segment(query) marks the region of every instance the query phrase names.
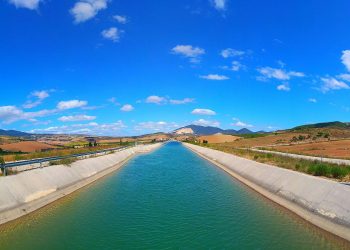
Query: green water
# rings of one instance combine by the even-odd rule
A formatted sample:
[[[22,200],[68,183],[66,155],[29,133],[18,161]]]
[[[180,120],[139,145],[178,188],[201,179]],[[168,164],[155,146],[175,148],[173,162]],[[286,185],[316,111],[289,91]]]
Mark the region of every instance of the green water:
[[[16,222],[0,227],[0,249],[175,249],[319,249],[336,249],[344,246],[330,237],[268,201],[235,180],[230,176],[177,143],[170,143],[150,154],[139,156],[131,161],[119,171],[101,180],[64,200],[49,206]]]

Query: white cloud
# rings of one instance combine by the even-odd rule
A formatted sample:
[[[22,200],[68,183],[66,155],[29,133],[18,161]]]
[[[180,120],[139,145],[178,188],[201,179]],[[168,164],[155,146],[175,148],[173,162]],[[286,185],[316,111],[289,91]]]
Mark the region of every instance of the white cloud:
[[[216,112],[212,110],[208,109],[195,109],[190,113],[197,115],[208,115],[213,116],[211,115],[216,115]]]
[[[244,67],[244,65],[243,65],[238,61],[233,61],[232,64],[231,70],[234,71],[238,71]]]
[[[246,52],[244,51],[234,49],[230,48],[229,48],[222,50],[221,53],[220,53],[223,58],[236,57],[242,56],[246,54]]]
[[[350,89],[349,85],[348,85],[344,82],[343,82],[331,77],[327,77],[325,78],[321,78],[321,80],[323,83],[323,85],[321,87],[321,91],[323,92],[327,92],[331,90],[349,89]]]
[[[314,98],[309,98],[308,101],[312,103],[317,103],[317,100]]]
[[[40,133],[63,134],[78,134],[101,135],[109,135],[113,136],[120,135],[123,128],[126,128],[126,125],[120,120],[114,123],[104,124],[99,124],[95,122],[91,122],[86,124],[78,124],[59,126],[54,126],[42,129],[34,129],[28,132],[33,133]]]
[[[212,74],[207,74],[209,75],[204,75],[200,76],[200,78],[208,80],[215,80],[219,81],[223,80],[227,80],[230,78],[224,75]]]
[[[34,91],[29,95],[38,99],[34,101],[27,101],[23,106],[24,108],[29,109],[37,106],[41,104],[43,100],[44,100],[49,97],[49,92],[44,90],[42,91]]]
[[[227,1],[228,0],[211,0],[212,3],[217,10],[224,10],[226,9]]]
[[[137,124],[134,128],[137,131],[149,132],[147,131],[155,132],[168,132],[173,130],[179,127],[177,123],[171,122],[159,121],[157,122],[150,121],[146,122],[141,122]]]
[[[103,30],[101,33],[101,34],[105,39],[110,40],[114,42],[119,42],[121,33],[123,33],[123,31],[118,29],[119,28],[113,27],[111,27],[111,28]]]
[[[70,12],[73,16],[75,20],[75,23],[79,23],[84,22],[96,16],[98,13],[100,11],[107,8],[107,0],[82,0],[80,1],[75,3],[74,7],[70,10]]]
[[[15,106],[0,106],[0,121],[6,124],[8,124],[21,120],[25,120],[29,121],[36,122],[35,118],[42,117],[52,114],[56,112],[56,110],[42,110],[34,112],[25,112]]]
[[[194,125],[205,126],[220,127],[220,122],[216,121],[201,119],[197,120],[193,122]]]
[[[16,8],[26,8],[32,10],[36,10],[39,6],[40,2],[42,2],[42,0],[9,0],[9,4],[10,3],[16,6]]]
[[[253,125],[245,123],[241,121],[236,121],[238,122],[231,124],[234,126],[239,127],[250,128],[255,127]]]
[[[169,101],[171,104],[178,105],[190,103],[193,103],[195,99],[193,98],[185,98],[181,100],[176,100],[172,99]]]
[[[342,62],[346,67],[349,72],[350,70],[350,50],[345,50],[341,53],[343,53],[341,58]]]
[[[72,116],[63,116],[57,119],[60,121],[65,122],[84,121],[88,121],[95,120],[96,118],[96,116],[80,115],[76,115]]]
[[[201,48],[197,47],[193,47],[192,45],[178,45],[173,48],[172,48],[171,52],[174,54],[183,56],[190,59],[190,62],[195,63],[201,62],[200,61],[200,56],[205,54],[205,50]]]
[[[126,112],[130,112],[134,110],[134,107],[133,106],[129,104],[127,104],[123,105],[120,109],[121,111]]]
[[[286,83],[282,84],[277,86],[277,90],[284,91],[290,91],[291,90],[288,84]]]
[[[340,74],[342,75],[338,75],[337,77],[345,81],[349,81],[350,83],[350,74]]]
[[[75,100],[71,100],[69,101],[62,101],[57,104],[57,109],[62,110],[77,108],[83,107],[87,105],[88,103],[87,101]]]
[[[129,21],[128,20],[126,16],[117,15],[114,15],[113,18],[121,24],[125,24]]]
[[[292,78],[293,77],[304,77],[305,75],[305,74],[301,72],[291,71],[287,71],[283,69],[279,69],[270,67],[261,67],[263,68],[258,68],[257,71],[262,75],[257,78],[259,80],[265,80],[273,78],[273,79],[282,80],[288,80]]]
[[[146,103],[150,103],[159,104],[157,105],[162,104],[167,102],[167,100],[165,97],[155,96],[157,95],[153,95],[146,98]]]

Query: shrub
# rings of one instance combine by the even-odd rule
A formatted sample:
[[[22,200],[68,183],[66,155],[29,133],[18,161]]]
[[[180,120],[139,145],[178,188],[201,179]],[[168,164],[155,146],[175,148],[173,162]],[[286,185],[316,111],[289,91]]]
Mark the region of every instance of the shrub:
[[[0,157],[0,165],[4,165],[5,163],[4,159],[2,158],[4,157]]]
[[[274,156],[270,153],[267,153],[266,156],[266,158],[270,159]]]
[[[257,160],[259,157],[259,155],[254,155],[254,160]]]
[[[342,166],[336,166],[331,169],[331,175],[335,178],[344,178],[348,173],[348,169],[346,167]]]
[[[54,161],[50,161],[49,164],[50,166],[57,165],[64,165],[68,166],[77,160],[74,158],[65,158],[67,159],[63,159]]]
[[[314,175],[317,176],[329,176],[330,172],[330,170],[331,168],[326,165],[322,164],[318,164],[315,166],[315,170]]]

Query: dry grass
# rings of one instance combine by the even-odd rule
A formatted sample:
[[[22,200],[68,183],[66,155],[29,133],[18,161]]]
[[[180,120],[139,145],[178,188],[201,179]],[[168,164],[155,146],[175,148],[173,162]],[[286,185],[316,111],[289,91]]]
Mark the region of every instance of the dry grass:
[[[201,136],[198,138],[201,142],[206,141],[208,141],[208,143],[222,143],[233,142],[241,138],[237,136],[236,136],[220,134],[213,134],[215,135]]]
[[[272,147],[272,149],[283,152],[316,156],[335,158],[350,159],[350,140],[341,140],[337,141],[317,142],[297,145],[283,146]]]
[[[260,146],[260,147],[277,144],[281,144],[290,143],[293,138],[293,137],[301,135],[306,136],[309,134],[299,133],[279,133],[277,134],[270,134],[262,137],[252,138],[242,138],[233,142],[229,143],[226,144],[229,146],[238,148],[241,147],[253,147]]]
[[[43,143],[34,141],[22,141],[20,142],[5,144],[0,145],[0,148],[5,151],[22,152],[36,152],[47,149],[53,149],[57,147]]]
[[[254,152],[248,149],[239,149],[231,147],[226,145],[221,144],[201,144],[201,146],[206,146],[218,150],[236,155],[259,162],[268,164],[283,168],[284,168],[316,176],[321,176],[327,178],[333,179],[339,181],[350,181],[350,166],[342,166],[334,164],[320,162],[301,159],[297,159],[289,157],[276,155],[267,153]]]

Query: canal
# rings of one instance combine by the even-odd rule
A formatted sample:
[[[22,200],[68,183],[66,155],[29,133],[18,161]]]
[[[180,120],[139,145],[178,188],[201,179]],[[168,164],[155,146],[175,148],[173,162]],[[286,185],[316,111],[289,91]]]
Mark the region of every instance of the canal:
[[[215,166],[199,157],[178,143],[172,142],[149,154],[138,156],[127,163],[122,169],[78,192],[19,220],[0,227],[0,249],[166,249],[204,249],[336,249],[344,247],[341,243],[254,192]]]

